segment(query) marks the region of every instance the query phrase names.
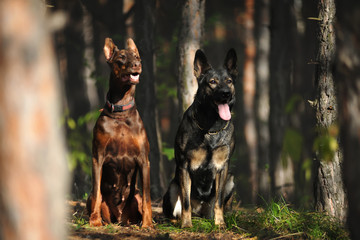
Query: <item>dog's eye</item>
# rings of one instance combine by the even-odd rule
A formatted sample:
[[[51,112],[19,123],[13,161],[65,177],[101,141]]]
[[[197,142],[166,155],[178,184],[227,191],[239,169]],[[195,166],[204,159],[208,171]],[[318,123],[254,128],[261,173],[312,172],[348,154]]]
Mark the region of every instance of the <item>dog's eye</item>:
[[[226,82],[227,84],[231,84],[232,83],[232,79],[227,79]]]
[[[216,84],[216,81],[213,79],[211,79],[210,82],[210,84]]]

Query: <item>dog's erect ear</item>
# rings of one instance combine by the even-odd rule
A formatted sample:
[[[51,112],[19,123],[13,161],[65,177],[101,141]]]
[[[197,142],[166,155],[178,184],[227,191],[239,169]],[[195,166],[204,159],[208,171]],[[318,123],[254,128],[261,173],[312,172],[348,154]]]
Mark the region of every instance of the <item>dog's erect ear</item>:
[[[237,65],[237,56],[235,51],[232,47],[228,52],[225,59],[224,64],[225,69],[226,69],[233,79],[234,81],[238,74]]]
[[[117,47],[113,42],[111,38],[106,38],[105,40],[105,44],[103,50],[104,50],[104,54],[107,61],[109,61],[112,57],[114,53],[115,50],[117,50]]]
[[[194,74],[197,79],[203,74],[210,69],[211,69],[211,67],[208,63],[207,59],[204,53],[199,49],[196,52],[194,60]]]
[[[137,53],[138,54],[139,54],[138,50],[132,38],[128,38],[127,41],[127,49],[129,49]]]

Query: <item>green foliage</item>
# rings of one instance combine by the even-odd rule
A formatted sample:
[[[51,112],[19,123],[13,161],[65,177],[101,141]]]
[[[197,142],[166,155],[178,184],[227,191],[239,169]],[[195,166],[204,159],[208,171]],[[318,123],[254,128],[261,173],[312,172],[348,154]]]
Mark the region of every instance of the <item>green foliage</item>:
[[[215,225],[214,220],[196,217],[192,218],[193,227],[186,229],[186,231],[200,233],[209,233],[220,230],[219,229],[219,227]],[[166,231],[178,232],[182,231],[180,227],[181,227],[181,222],[180,220],[175,223],[170,223],[158,224],[157,227],[158,229]]]
[[[293,94],[290,98],[285,107],[285,112],[288,114],[290,114],[296,110],[296,107],[299,103],[304,101],[301,95],[297,94]]]
[[[225,228],[220,228],[214,224],[214,220],[195,217],[192,218],[193,228],[181,229],[181,220],[174,222],[166,221],[162,223],[155,224],[155,228],[163,233],[179,233],[186,231],[196,233],[210,233],[225,232],[238,234],[245,238],[270,239],[337,239],[350,240],[349,234],[345,228],[335,219],[321,212],[306,212],[296,211],[289,206],[283,199],[276,201],[271,201],[266,204],[265,208],[243,209],[231,212],[225,216]],[[72,222],[77,230],[83,228],[92,229],[83,215],[83,212],[77,212],[73,214]],[[114,233],[118,232],[117,224],[109,224],[103,228],[109,233]]]
[[[318,136],[315,140],[313,146],[313,150],[317,153],[321,160],[327,161],[331,161],[334,157],[335,154],[339,148],[338,141],[337,143],[338,132],[339,132],[337,124],[334,124],[327,128],[318,128]]]
[[[284,137],[282,153],[282,161],[284,166],[286,167],[287,165],[287,158],[290,157],[293,161],[298,162],[301,160],[302,149],[303,143],[303,136],[296,130],[291,128],[287,128],[285,132]]]
[[[67,109],[61,122],[67,129],[67,143],[69,151],[68,156],[68,167],[72,172],[78,165],[86,173],[90,175],[91,173],[91,132],[87,131],[85,127],[86,124],[93,124],[98,117],[100,113],[99,111],[92,111],[80,117],[76,120],[69,116],[69,112]]]
[[[115,233],[118,231],[114,228],[113,224],[109,224],[105,226],[107,232],[110,233]]]
[[[163,155],[165,155],[169,161],[173,160],[175,158],[174,155],[174,148],[167,147],[167,143],[163,142],[162,147],[163,145],[162,151]]]
[[[312,169],[311,171],[312,167],[312,160],[310,158],[306,158],[303,162],[301,168],[305,173],[305,177],[306,181],[310,181],[311,179]]]
[[[78,230],[85,227],[89,227],[89,223],[84,217],[84,212],[82,211],[81,213],[77,212],[75,212],[72,216],[72,223],[74,224],[75,228],[75,230]]]
[[[228,230],[240,233],[245,233],[248,237],[252,237],[256,236],[260,239],[267,239],[271,238],[282,239],[350,239],[347,231],[337,220],[323,213],[305,212],[300,212],[293,210],[283,199],[279,201],[272,201],[266,205],[266,209],[256,209],[256,211],[246,210],[234,212],[225,218]]]

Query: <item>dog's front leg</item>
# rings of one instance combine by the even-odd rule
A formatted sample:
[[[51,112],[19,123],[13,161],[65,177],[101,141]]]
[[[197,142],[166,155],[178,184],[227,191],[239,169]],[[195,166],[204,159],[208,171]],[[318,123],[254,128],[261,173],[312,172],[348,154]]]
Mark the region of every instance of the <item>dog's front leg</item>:
[[[102,226],[101,207],[102,200],[101,189],[100,190],[101,184],[102,165],[102,161],[93,157],[92,161],[93,163],[93,169],[92,167],[93,173],[93,187],[91,203],[91,213],[89,221],[91,227],[92,226]]]
[[[181,194],[182,208],[181,217],[182,223],[181,227],[184,228],[192,227],[191,212],[191,201],[190,197],[191,193],[191,180],[190,175],[187,169],[185,168],[181,168],[180,171],[180,182]]]
[[[150,164],[148,159],[146,156],[146,162],[142,164],[141,168],[142,184],[143,190],[142,205],[143,209],[142,213],[142,227],[145,228],[152,227],[152,211],[151,207],[150,186]]]
[[[223,194],[224,192],[224,188],[227,172],[227,167],[216,174],[215,181],[215,188],[216,186],[215,193],[215,198],[214,215],[214,219],[215,225],[217,225],[221,226],[225,224],[224,220],[224,216],[223,212],[224,208],[224,198]]]

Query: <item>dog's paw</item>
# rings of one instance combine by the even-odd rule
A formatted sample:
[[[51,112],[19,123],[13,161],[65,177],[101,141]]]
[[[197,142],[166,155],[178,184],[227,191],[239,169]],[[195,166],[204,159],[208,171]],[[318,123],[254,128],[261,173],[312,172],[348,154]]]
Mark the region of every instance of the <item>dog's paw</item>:
[[[215,225],[219,226],[221,228],[226,226],[224,225],[226,225],[224,220],[223,217],[219,217],[217,218],[215,217],[214,221]]]
[[[141,226],[142,229],[154,229],[154,227],[152,223],[143,223]]]
[[[182,221],[181,228],[191,228],[192,226],[192,222],[190,218],[190,220],[186,219],[185,219],[183,220]]]
[[[89,223],[91,227],[96,227],[103,226],[101,217],[97,214],[91,214],[91,216],[89,220]]]

